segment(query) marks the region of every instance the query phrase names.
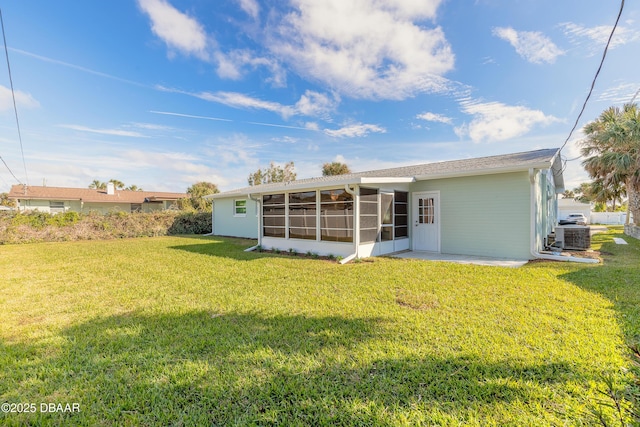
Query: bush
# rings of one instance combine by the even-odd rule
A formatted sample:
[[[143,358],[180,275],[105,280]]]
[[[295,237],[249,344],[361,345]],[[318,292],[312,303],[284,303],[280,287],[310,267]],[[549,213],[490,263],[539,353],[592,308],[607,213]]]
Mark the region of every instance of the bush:
[[[26,213],[14,212],[0,215],[0,244],[52,241],[91,240],[138,237],[148,237],[172,234],[202,234],[209,233],[212,228],[211,213],[184,213],[173,211],[160,211],[148,213],[129,213],[122,211],[116,211],[103,215],[92,212],[85,214],[70,212],[54,214],[35,211]]]

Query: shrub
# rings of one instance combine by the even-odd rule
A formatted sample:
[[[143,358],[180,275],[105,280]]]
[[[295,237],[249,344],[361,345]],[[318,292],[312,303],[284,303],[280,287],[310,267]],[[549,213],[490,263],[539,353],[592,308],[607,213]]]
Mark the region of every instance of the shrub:
[[[130,213],[122,211],[114,211],[104,215],[94,212],[83,214],[75,212],[68,212],[57,214],[52,214],[36,211],[27,213],[19,212],[13,212],[0,215],[0,244],[52,241],[93,240],[136,237],[147,237],[171,234],[203,234],[211,231],[211,213],[183,213],[172,211],[160,211],[148,213]]]

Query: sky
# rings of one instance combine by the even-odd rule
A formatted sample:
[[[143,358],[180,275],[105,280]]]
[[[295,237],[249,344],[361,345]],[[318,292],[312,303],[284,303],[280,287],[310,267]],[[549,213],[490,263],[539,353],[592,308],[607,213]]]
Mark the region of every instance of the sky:
[[[0,163],[0,193],[19,182],[34,185],[86,187],[94,180],[114,179],[152,191],[183,191],[198,181],[214,182],[222,191],[246,186],[248,174],[273,162],[282,165],[293,160],[298,178],[320,177],[323,162],[343,161],[355,172],[381,168],[560,147],[568,137],[589,90],[620,7],[619,1],[585,0],[215,0],[114,0],[106,2],[57,0],[0,0],[11,74],[4,54],[0,66],[0,155],[9,168]],[[567,189],[589,180],[578,159],[581,128],[608,107],[631,101],[640,87],[640,1],[627,1],[591,98],[576,131],[562,151]],[[10,83],[14,88],[18,127]]]

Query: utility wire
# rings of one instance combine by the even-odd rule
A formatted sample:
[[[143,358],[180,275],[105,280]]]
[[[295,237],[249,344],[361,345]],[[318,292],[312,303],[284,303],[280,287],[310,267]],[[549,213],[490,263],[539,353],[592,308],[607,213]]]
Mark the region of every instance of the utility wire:
[[[5,33],[3,18],[1,8],[0,10],[0,23],[2,28],[2,32],[4,44],[5,53],[7,64],[8,72],[12,95],[14,109],[16,122],[22,157],[25,175],[25,179],[28,186],[29,181],[27,171],[24,153],[23,145],[20,128],[14,88],[13,84],[8,52],[7,43]],[[18,182],[21,183],[15,176],[10,170],[11,173]],[[4,161],[2,160],[4,164],[8,167]]]
[[[640,92],[640,87],[635,93],[630,102],[630,104],[633,104],[636,98]]]
[[[625,0],[621,0],[621,3],[619,12],[605,47],[601,61],[593,79],[589,92],[584,102],[581,110],[568,136],[563,144],[560,149],[561,150],[566,146],[577,126],[581,117],[585,110],[587,103],[590,98],[592,93],[598,76],[601,70],[606,56],[608,51],[609,46],[618,24],[624,7]]]

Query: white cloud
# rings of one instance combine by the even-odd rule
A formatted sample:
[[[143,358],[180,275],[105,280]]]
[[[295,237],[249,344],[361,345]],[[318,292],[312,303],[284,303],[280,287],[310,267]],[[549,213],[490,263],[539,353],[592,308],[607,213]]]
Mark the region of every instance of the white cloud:
[[[597,101],[604,101],[616,104],[622,104],[630,102],[640,89],[640,83],[621,83],[603,90],[598,97]],[[639,93],[634,102],[638,100]]]
[[[286,86],[286,72],[276,60],[268,58],[256,56],[251,52],[247,50],[236,50],[226,53],[218,51],[214,54],[214,58],[217,63],[217,67],[216,71],[219,77],[235,80],[239,80],[244,76],[246,67],[256,70],[259,67],[265,67],[271,73],[271,77],[266,78],[265,81],[275,87],[282,87]]]
[[[339,96],[335,95],[331,96],[313,91],[307,90],[301,97],[299,101],[295,105],[296,111],[300,114],[308,116],[321,117],[327,119],[330,117],[330,113],[334,112],[340,101]]]
[[[199,58],[204,59],[208,59],[207,48],[207,36],[203,27],[197,20],[178,10],[164,0],[138,0],[139,7],[148,15],[151,20],[151,28],[154,34],[164,41],[170,49],[174,49],[184,54],[192,54]]]
[[[295,113],[294,108],[280,104],[280,103],[258,99],[236,92],[217,92],[213,93],[209,92],[202,92],[193,95],[204,100],[223,104],[234,108],[259,109],[270,111],[279,114],[285,118],[289,117]]]
[[[591,27],[587,27],[574,23],[569,22],[560,24],[560,27],[571,42],[573,44],[579,46],[586,44],[591,55],[601,52],[610,36],[613,26],[605,25]],[[618,26],[608,48],[613,49],[620,46],[640,40],[640,31],[622,26]]]
[[[129,137],[142,138],[146,138],[147,136],[138,132],[118,129],[99,129],[78,125],[71,125],[63,124],[58,126],[60,127],[70,129],[82,132],[87,132],[106,135],[118,136]]]
[[[433,19],[441,0],[390,1],[362,0],[353,1],[335,0],[322,1],[312,0],[292,0],[294,10],[285,15],[270,35],[267,45],[276,56],[286,61],[303,76],[323,83],[340,93],[356,98],[379,99],[403,99],[413,96],[417,92],[440,92],[448,89],[448,81],[442,76],[453,68],[454,56],[441,27],[428,28],[423,24],[425,19]]]
[[[39,108],[40,106],[39,102],[34,98],[33,98],[31,94],[17,90],[14,92],[15,96],[15,102],[18,107],[31,108]],[[10,88],[0,85],[0,112],[8,111],[13,109],[13,97]]]
[[[538,64],[545,63],[554,63],[557,57],[566,53],[559,48],[547,37],[539,32],[517,31],[510,27],[498,27],[493,29],[492,34],[510,43],[521,57],[530,62]]]
[[[253,18],[257,20],[260,10],[260,9],[259,5],[256,0],[238,0],[239,4],[243,11]]]
[[[439,114],[430,112],[426,112],[417,115],[416,118],[421,119],[427,121],[443,123],[447,124],[451,124],[452,122],[452,118]]]
[[[461,137],[467,136],[474,142],[485,142],[500,141],[524,135],[537,125],[547,125],[560,120],[553,116],[545,115],[541,110],[534,110],[521,106],[512,106],[497,102],[490,102],[486,103],[468,98],[460,101],[462,112],[473,116],[471,122],[455,129],[456,134]]]
[[[377,133],[386,133],[386,129],[376,125],[370,124],[352,124],[335,130],[327,129],[324,130],[325,133],[330,136],[340,138],[345,138],[362,137],[367,135],[372,132]]]
[[[271,111],[287,119],[295,115],[313,116],[322,118],[329,119],[330,113],[335,110],[340,100],[337,95],[331,96],[308,90],[300,98],[295,105],[284,105],[276,102],[259,99],[237,92],[203,92],[195,93],[159,86],[156,89],[168,92],[178,93],[194,97],[211,102],[215,102],[235,108],[244,109],[253,109]],[[161,112],[153,111],[154,113],[176,115],[198,118],[204,118],[206,117],[193,116],[174,113]],[[282,126],[273,124],[273,126]]]

